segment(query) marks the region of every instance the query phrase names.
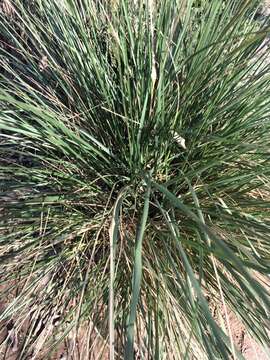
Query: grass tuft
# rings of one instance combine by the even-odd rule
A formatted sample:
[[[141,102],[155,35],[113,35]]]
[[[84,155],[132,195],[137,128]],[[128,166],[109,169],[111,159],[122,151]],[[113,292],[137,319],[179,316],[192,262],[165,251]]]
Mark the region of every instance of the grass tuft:
[[[256,274],[269,281],[270,263],[270,163],[269,159],[270,129],[269,27],[266,20],[260,23],[256,20],[257,0],[206,0],[96,1],[92,0],[10,1],[1,2],[0,24],[0,227],[0,302],[5,304],[0,321],[12,322],[15,333],[24,336],[19,343],[21,359],[49,356],[65,338],[71,343],[71,353],[79,341],[80,359],[98,358],[153,359],[216,359],[243,358],[235,345],[227,313],[231,310],[256,340],[265,347],[269,344],[269,291]],[[224,309],[223,325],[215,318],[214,309]]]

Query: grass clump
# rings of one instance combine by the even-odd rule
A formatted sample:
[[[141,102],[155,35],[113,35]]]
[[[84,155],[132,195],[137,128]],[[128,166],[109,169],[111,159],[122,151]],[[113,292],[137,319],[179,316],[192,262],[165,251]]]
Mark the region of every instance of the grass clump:
[[[264,345],[268,343],[269,292],[256,278],[256,273],[268,277],[270,253],[269,174],[269,106],[270,92],[268,50],[265,44],[268,29],[254,20],[258,1],[200,1],[185,0],[129,1],[62,0],[22,2],[9,2],[9,12],[1,12],[0,82],[1,176],[1,302],[10,294],[16,294],[0,317],[1,321],[13,319],[15,332],[28,323],[21,349],[21,357],[47,354],[72,331],[77,335],[83,328],[82,359],[92,357],[96,343],[101,351],[94,358],[104,357],[133,359],[136,354],[144,359],[225,359],[242,357],[235,346],[226,314],[228,309],[234,312],[257,341]],[[225,316],[224,324],[217,324],[211,303],[223,309]]]

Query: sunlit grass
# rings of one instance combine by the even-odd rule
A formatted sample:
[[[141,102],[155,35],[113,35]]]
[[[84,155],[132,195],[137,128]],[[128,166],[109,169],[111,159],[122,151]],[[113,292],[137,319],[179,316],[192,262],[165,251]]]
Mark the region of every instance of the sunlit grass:
[[[0,13],[0,30],[1,228],[0,249],[2,302],[15,285],[19,288],[14,299],[0,316],[0,320],[14,319],[16,331],[27,318],[30,324],[21,352],[23,356],[51,350],[69,334],[83,328],[84,339],[80,357],[85,360],[92,354],[95,341],[104,342],[104,351],[94,356],[133,359],[134,351],[144,359],[225,359],[241,357],[233,343],[227,316],[223,328],[216,324],[208,300],[234,312],[254,338],[263,345],[269,343],[267,328],[270,301],[268,291],[254,276],[255,272],[269,276],[270,253],[269,178],[270,173],[269,148],[269,106],[270,92],[268,47],[261,48],[269,32],[267,26],[254,21],[257,1],[182,1],[178,0],[136,1],[120,0],[116,2],[86,0],[40,1],[25,2],[13,1],[11,13]],[[42,321],[41,331],[36,325]]]

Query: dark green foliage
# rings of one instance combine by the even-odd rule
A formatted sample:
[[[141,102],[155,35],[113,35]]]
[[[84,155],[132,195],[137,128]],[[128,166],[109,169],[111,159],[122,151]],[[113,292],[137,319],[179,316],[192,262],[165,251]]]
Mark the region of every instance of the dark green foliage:
[[[0,316],[0,320],[13,318],[16,328],[30,317],[30,325],[20,358],[37,352],[40,339],[44,339],[43,351],[48,352],[70,332],[82,327],[87,341],[82,347],[82,359],[87,359],[97,338],[108,344],[111,357],[133,359],[134,346],[141,359],[229,359],[231,355],[242,357],[233,346],[228,324],[220,328],[213,316],[212,303],[219,309],[232,310],[256,339],[264,345],[268,343],[267,324],[270,307],[269,291],[257,280],[257,272],[268,277],[270,256],[269,180],[270,176],[269,146],[270,112],[269,52],[266,43],[268,29],[254,21],[258,1],[239,0],[185,1],[176,0],[96,2],[92,0],[34,1],[29,5],[18,0],[13,3],[12,18],[2,12],[0,30],[0,165],[1,231],[0,246],[2,297],[16,285],[19,289],[14,300]],[[35,318],[42,318],[45,330],[35,331]]]

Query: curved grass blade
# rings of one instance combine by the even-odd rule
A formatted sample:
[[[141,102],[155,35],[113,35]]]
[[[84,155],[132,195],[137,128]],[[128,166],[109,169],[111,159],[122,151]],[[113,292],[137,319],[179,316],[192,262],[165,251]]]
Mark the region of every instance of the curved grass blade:
[[[136,236],[135,252],[134,261],[133,281],[132,288],[132,295],[131,299],[130,312],[128,317],[127,328],[127,335],[125,353],[125,360],[132,360],[134,357],[134,331],[136,316],[136,310],[139,299],[142,275],[142,243],[144,236],[145,229],[148,216],[150,196],[151,190],[151,185],[150,181],[147,181],[147,187],[144,200],[144,206],[140,224],[137,231]]]
[[[204,311],[206,317],[210,326],[214,336],[223,359],[230,359],[229,350],[231,347],[231,342],[230,340],[216,323],[212,316],[207,302],[203,293],[200,285],[198,281],[195,276],[190,263],[182,245],[181,244],[179,232],[170,216],[166,213],[158,203],[158,206],[163,215],[169,229],[174,239],[180,255],[184,265],[185,271],[186,271],[192,287],[194,289],[197,296],[197,300]],[[244,360],[244,358],[239,351],[235,350],[233,346],[231,350],[233,354],[237,355],[238,359]],[[209,355],[211,359],[212,358],[210,353]]]
[[[113,211],[112,219],[109,231],[110,241],[110,276],[109,299],[109,336],[110,356],[110,360],[114,360],[114,341],[115,343],[114,334],[114,290],[115,268],[115,255],[116,247],[119,235],[120,217],[120,212],[124,196],[128,188],[124,188],[119,194],[116,201],[114,206]]]

